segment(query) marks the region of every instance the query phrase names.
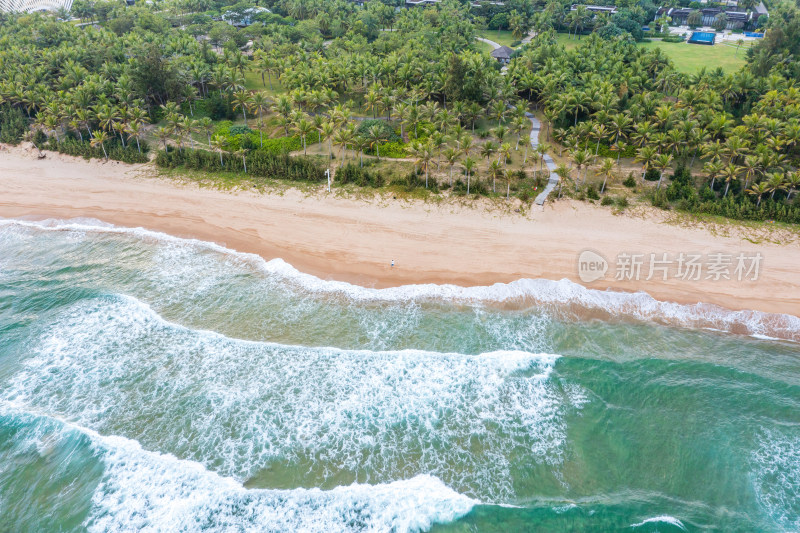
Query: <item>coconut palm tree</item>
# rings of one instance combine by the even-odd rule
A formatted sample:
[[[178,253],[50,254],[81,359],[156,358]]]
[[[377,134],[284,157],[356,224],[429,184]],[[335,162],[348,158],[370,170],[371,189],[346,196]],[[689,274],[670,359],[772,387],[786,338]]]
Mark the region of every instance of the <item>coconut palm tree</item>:
[[[141,153],[140,138],[144,136],[144,131],[143,124],[137,121],[133,121],[128,125],[127,130],[129,137],[135,139],[137,145],[137,149],[139,153]]]
[[[94,132],[94,133],[90,142],[91,146],[94,147],[100,145],[103,151],[106,160],[108,160],[108,155],[105,148],[104,144],[108,139],[107,133],[103,130],[98,130]]]
[[[262,117],[263,113],[269,111],[271,102],[265,92],[257,92],[252,95],[250,101],[250,111],[256,114],[258,121],[258,127],[260,135],[260,144],[263,148],[263,119]]]
[[[335,126],[333,121],[329,120],[322,123],[318,130],[320,137],[320,142],[328,141],[329,155],[329,160],[333,159],[332,158],[332,140],[335,130]]]
[[[369,147],[375,149],[377,157],[380,161],[380,154],[379,149],[381,143],[387,140],[382,128],[377,124],[368,128],[367,132],[367,136],[369,143]],[[427,176],[426,179],[427,182]]]
[[[662,183],[664,173],[667,168],[672,164],[673,158],[672,154],[659,154],[654,163],[655,167],[660,171],[659,180],[657,186],[657,190],[660,190]]]
[[[460,151],[453,148],[449,148],[443,152],[443,156],[449,168],[449,184],[452,188],[452,174],[453,168],[457,162],[460,156]]]
[[[563,189],[564,182],[569,179],[570,174],[570,170],[567,166],[563,164],[559,164],[553,172],[560,178],[558,183],[559,187],[559,191],[558,198],[561,198]]]
[[[774,172],[767,175],[766,183],[771,194],[769,199],[774,200],[774,196],[777,191],[781,190],[785,190],[784,176],[783,173],[778,172]]]
[[[746,191],[750,194],[758,196],[757,207],[759,207],[762,199],[763,194],[769,193],[769,186],[766,182],[762,182],[754,183],[752,187]]]
[[[294,127],[300,136],[302,140],[303,144],[304,155],[307,155],[307,146],[306,144],[307,136],[312,133],[315,129],[315,125],[304,116],[294,123]]]
[[[580,176],[580,172],[582,168],[587,167],[590,163],[591,155],[588,151],[584,150],[580,150],[573,152],[572,157],[573,162],[576,167],[578,172],[578,176]],[[577,179],[576,181],[576,191],[577,189]],[[584,176],[584,182],[585,180],[585,174]]]
[[[467,180],[467,195],[469,195],[470,189],[470,181],[471,175],[477,164],[476,160],[470,157],[466,157],[462,164],[464,167]]]
[[[242,111],[244,120],[246,127],[248,125],[247,118],[247,110],[250,108],[252,100],[252,96],[250,92],[245,90],[239,90],[234,93],[233,96],[232,102],[234,110],[239,109]]]
[[[604,178],[600,193],[603,194],[605,189],[606,185],[608,179],[614,177],[614,171],[615,163],[613,159],[609,158],[603,158],[599,167],[599,172]]]
[[[488,162],[493,154],[497,151],[497,145],[492,141],[490,140],[485,142],[481,148],[481,153],[482,157],[486,157],[487,161]]]
[[[703,167],[703,171],[707,173],[707,176],[711,178],[710,188],[713,192],[716,177],[720,175],[724,167],[723,163],[718,159],[706,162]]]
[[[212,119],[208,117],[203,117],[197,121],[198,129],[206,133],[209,147],[211,146],[211,135],[215,128],[215,125]]]
[[[428,188],[429,174],[429,168],[435,154],[435,149],[430,138],[429,138],[424,142],[416,141],[412,142],[409,150],[411,154],[416,160],[416,165],[425,170],[425,187]]]
[[[794,172],[787,174],[785,182],[788,190],[787,201],[791,200],[792,196],[799,187],[800,189],[800,171],[794,171]]]
[[[224,135],[216,134],[211,139],[210,144],[213,149],[219,153],[220,163],[221,166],[224,167],[223,157],[222,155],[225,150],[226,152],[227,144],[227,139]]]
[[[741,168],[730,161],[722,170],[721,176],[723,177],[726,184],[725,190],[723,196],[724,199],[727,195],[730,186],[732,182],[738,179]]]
[[[654,146],[644,146],[638,150],[634,160],[642,163],[642,180],[644,180],[646,174],[649,169],[652,168],[658,156],[658,154]]]
[[[504,172],[503,165],[498,160],[494,160],[489,164],[488,171],[489,175],[492,179],[493,183],[493,188],[492,186],[493,193],[496,193],[496,182],[497,178],[502,178]]]

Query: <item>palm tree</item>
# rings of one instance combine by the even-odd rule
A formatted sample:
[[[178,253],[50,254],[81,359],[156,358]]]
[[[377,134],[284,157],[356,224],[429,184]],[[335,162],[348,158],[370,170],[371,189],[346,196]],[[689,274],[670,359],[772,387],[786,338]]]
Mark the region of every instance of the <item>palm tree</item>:
[[[127,129],[128,135],[136,140],[137,148],[138,152],[141,153],[140,138],[144,135],[143,124],[137,121],[134,121],[129,124]]]
[[[449,148],[443,152],[443,156],[449,168],[449,183],[452,188],[452,174],[453,168],[457,162],[460,156],[460,151],[453,148]]]
[[[578,177],[580,174],[581,168],[588,167],[591,158],[591,154],[585,150],[578,150],[573,153],[572,156],[573,161],[578,171]],[[577,179],[576,181],[576,191],[577,189]],[[585,180],[585,173],[584,175],[584,182]]]
[[[556,168],[554,172],[559,178],[559,191],[558,198],[561,198],[563,189],[563,185],[565,181],[569,179],[570,170],[567,166],[563,164],[559,164]]]
[[[785,190],[784,179],[784,174],[777,172],[769,173],[766,182],[769,192],[771,192],[770,199],[774,201],[774,196],[777,191],[781,190]]]
[[[497,145],[492,141],[490,140],[485,142],[481,149],[481,153],[482,157],[486,157],[487,163],[491,157],[497,150]]]
[[[786,187],[788,188],[787,201],[791,200],[793,194],[800,186],[800,171],[797,171],[787,174],[786,179]]]
[[[375,148],[377,157],[380,161],[380,152],[379,154],[380,143],[384,142],[387,140],[384,134],[383,130],[380,126],[376,124],[368,128],[367,132],[367,136],[369,143],[369,148]]]
[[[315,130],[315,125],[304,117],[298,120],[294,125],[295,128],[300,136],[302,140],[303,144],[304,155],[307,155],[307,149],[306,142],[307,136]]]
[[[197,123],[200,130],[201,130],[207,134],[207,138],[209,146],[211,146],[211,135],[214,129],[215,129],[215,125],[212,119],[208,117],[204,117],[199,119]]]
[[[493,193],[496,193],[496,179],[503,177],[504,170],[502,165],[499,161],[495,160],[490,163],[488,168],[488,172],[493,181]]]
[[[471,102],[465,110],[465,118],[470,119],[472,132],[473,134],[475,130],[475,124],[478,117],[483,113],[483,109],[478,102]]]
[[[530,123],[524,115],[516,117],[512,123],[512,130],[517,136],[517,140],[515,148],[515,151],[518,151],[519,146],[521,139],[521,135],[523,131],[525,131]]]
[[[657,190],[660,190],[663,178],[664,171],[670,166],[673,160],[672,154],[659,154],[655,161],[655,166],[660,172]]]
[[[100,145],[103,151],[106,160],[108,160],[108,155],[105,148],[104,144],[108,139],[107,133],[103,130],[98,130],[94,132],[94,133],[90,143],[92,147],[97,147],[95,146]]]
[[[470,188],[470,180],[472,172],[475,168],[477,164],[477,161],[470,157],[466,157],[462,164],[464,165],[465,172],[467,179],[467,195],[469,194]]]
[[[704,164],[703,169],[711,179],[710,189],[713,191],[716,177],[720,175],[724,167],[722,163],[719,159],[715,159]]]
[[[729,190],[730,184],[734,181],[738,179],[738,175],[741,169],[733,163],[729,162],[722,170],[722,176],[726,184],[725,190],[723,196],[725,199]]]
[[[764,181],[753,184],[751,188],[746,191],[753,195],[758,195],[757,207],[759,207],[762,199],[763,194],[769,192],[769,185]]]
[[[242,159],[244,172],[247,173],[246,158],[247,150],[243,148],[241,148],[233,152],[233,155],[240,156]]]
[[[540,161],[540,170],[543,170],[544,166],[545,157],[550,149],[550,145],[546,143],[541,143],[536,147],[536,152]]]
[[[166,127],[162,126],[156,130],[156,135],[161,143],[163,143],[165,152],[167,151],[167,142],[170,138],[171,134],[170,130]]]
[[[252,112],[256,113],[258,120],[258,125],[260,136],[260,143],[263,148],[263,123],[262,114],[270,109],[270,100],[264,92],[256,92],[251,96],[250,108]]]
[[[600,174],[604,176],[603,184],[602,184],[600,193],[603,194],[608,179],[614,176],[614,169],[615,163],[613,159],[609,158],[604,158],[601,163],[599,170]]]
[[[233,104],[234,110],[241,109],[244,117],[245,126],[247,126],[247,109],[251,106],[252,98],[251,93],[245,90],[240,90],[234,93],[232,102]]]
[[[652,167],[658,156],[656,149],[652,146],[644,146],[638,150],[634,160],[642,163],[642,179],[644,180],[647,171]]]
[[[332,158],[332,141],[333,135],[335,131],[335,126],[331,119],[322,123],[318,130],[320,137],[320,142],[325,142],[323,141],[328,140],[329,150],[329,160],[333,159]]]
[[[425,178],[426,188],[428,188],[429,170],[430,164],[434,156],[434,147],[430,138],[424,143],[419,141],[415,141],[411,144],[410,151],[412,155],[416,160],[416,164],[425,171]]]
[[[227,146],[227,139],[224,135],[218,134],[212,137],[210,143],[213,149],[219,153],[220,161],[220,165],[224,168],[224,164],[222,154],[226,150]]]

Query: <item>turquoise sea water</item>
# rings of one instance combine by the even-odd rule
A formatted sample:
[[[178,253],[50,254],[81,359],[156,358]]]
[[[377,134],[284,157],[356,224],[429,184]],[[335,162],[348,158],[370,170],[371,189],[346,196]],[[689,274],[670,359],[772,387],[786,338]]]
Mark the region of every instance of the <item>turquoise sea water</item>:
[[[0,532],[49,531],[692,531],[800,531],[800,318],[659,303],[646,296],[589,291],[571,283],[529,280],[483,288],[420,286],[374,291],[303,275],[279,260],[267,262],[205,243],[103,225],[95,221],[0,222]]]

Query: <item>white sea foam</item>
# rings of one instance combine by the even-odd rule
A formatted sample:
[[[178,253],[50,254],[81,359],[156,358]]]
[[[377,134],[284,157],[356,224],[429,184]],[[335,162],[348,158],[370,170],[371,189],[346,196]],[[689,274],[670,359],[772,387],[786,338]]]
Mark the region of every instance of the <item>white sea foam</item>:
[[[32,354],[2,394],[4,398],[53,413],[104,433],[124,434],[150,447],[199,461],[215,471],[243,481],[267,469],[308,468],[300,482],[321,486],[344,479],[378,483],[430,472],[456,490],[489,501],[506,501],[514,496],[514,474],[537,463],[560,463],[566,438],[565,413],[576,408],[571,399],[586,400],[572,385],[568,390],[549,379],[558,355],[502,352],[471,355],[410,350],[386,352],[316,348],[234,340],[213,332],[192,330],[166,322],[146,305],[130,297],[116,296],[81,301],[41,327],[42,335],[31,347]]]
[[[656,300],[644,292],[628,293],[588,289],[568,280],[521,279],[507,284],[500,283],[489,286],[463,287],[452,285],[421,284],[381,289],[366,288],[339,281],[325,280],[300,272],[280,258],[266,261],[256,255],[237,252],[214,243],[190,239],[184,239],[140,228],[124,228],[85,220],[75,221],[51,220],[37,222],[6,219],[0,221],[0,227],[28,228],[49,231],[88,232],[130,235],[149,242],[168,243],[230,255],[250,263],[269,275],[279,277],[289,284],[310,292],[342,295],[358,301],[407,301],[433,299],[478,303],[520,302],[566,309],[571,306],[617,316],[693,328],[709,328],[750,335],[765,335],[800,342],[800,317],[751,311],[732,311],[715,305],[700,303],[688,305]]]
[[[771,522],[784,531],[800,531],[800,436],[795,426],[793,434],[789,430],[763,429],[759,436],[759,447],[750,455],[754,469],[751,474],[754,490],[761,506]]]
[[[667,515],[663,515],[645,519],[641,522],[633,524],[629,527],[634,528],[643,526],[650,523],[662,523],[669,524],[676,527],[680,528],[682,530],[686,531],[686,528],[682,522],[678,519],[674,517]]]
[[[301,488],[288,490],[246,489],[237,481],[211,472],[197,462],[178,459],[174,456],[145,450],[138,442],[118,436],[103,436],[92,430],[48,417],[27,412],[4,402],[0,402],[0,412],[12,412],[30,424],[39,424],[44,430],[33,433],[49,435],[51,439],[66,439],[76,433],[87,438],[105,467],[101,481],[93,495],[90,513],[84,524],[89,531],[105,532],[142,531],[220,532],[236,531],[373,532],[386,531],[411,532],[428,530],[434,523],[450,522],[468,513],[477,502],[450,489],[434,476],[420,475],[410,479],[375,485],[355,484],[326,490]]]

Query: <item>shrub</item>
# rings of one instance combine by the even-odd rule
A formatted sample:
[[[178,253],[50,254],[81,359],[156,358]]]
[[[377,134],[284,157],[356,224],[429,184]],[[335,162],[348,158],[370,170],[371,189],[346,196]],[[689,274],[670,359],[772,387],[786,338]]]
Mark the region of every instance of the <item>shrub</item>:
[[[624,196],[617,197],[615,202],[618,208],[620,209],[624,209],[628,207],[629,203],[628,198]]]
[[[4,104],[0,106],[0,142],[16,145],[22,140],[28,126],[28,119],[20,108],[13,107],[9,104]]]
[[[209,96],[197,102],[197,109],[202,113],[206,113],[212,120],[234,120],[236,116],[231,103],[230,98],[227,94],[223,95],[217,92],[211,92]]]
[[[632,173],[628,175],[628,176],[623,182],[624,187],[633,188],[636,186],[636,181]]]
[[[376,125],[378,127],[385,142],[401,142],[402,140],[387,121],[376,119],[371,119],[362,121],[357,128],[357,134],[368,139],[369,135],[369,130]]]
[[[87,159],[95,158],[100,159],[104,159],[105,155],[101,146],[92,147],[89,141],[81,141],[72,137],[67,136],[59,141],[54,138],[50,138],[47,142],[42,144],[36,143],[43,149],[48,149],[69,155],[83,157]],[[150,147],[144,142],[140,143],[142,151],[141,154],[138,150],[135,143],[123,147],[120,140],[114,137],[105,142],[105,149],[108,155],[108,159],[120,161],[133,164],[146,163],[149,159],[147,155]]]
[[[645,180],[650,181],[658,181],[660,177],[660,173],[657,169],[651,168],[646,172],[645,176]]]
[[[277,155],[258,149],[252,151],[246,155],[247,169],[247,175],[250,179],[262,177],[267,178],[298,181],[320,182],[326,179],[324,169],[310,159],[291,157],[287,155]],[[242,157],[224,153],[220,164],[220,155],[203,150],[197,150],[185,149],[181,151],[171,149],[167,151],[159,151],[155,160],[157,166],[168,168],[182,167],[206,171],[220,171],[243,172]]]
[[[608,157],[616,159],[619,152],[613,150],[607,145],[603,143],[600,143],[598,151],[598,157]],[[632,145],[627,145],[624,150],[619,153],[620,157],[624,157],[628,158],[636,156],[636,146]]]
[[[384,178],[380,173],[363,168],[354,163],[349,163],[336,171],[335,178],[336,182],[343,184],[352,183],[359,186],[380,187],[384,185]]]
[[[592,200],[597,200],[599,199],[599,195],[594,185],[589,185],[586,191],[586,197]]]
[[[408,154],[405,143],[394,141],[381,144],[379,145],[380,156],[390,158],[403,158],[408,156]],[[369,148],[364,151],[365,154],[376,155],[376,150],[373,148]]]
[[[607,196],[607,195],[603,197],[601,201],[601,205],[606,206],[610,205],[614,203],[614,199],[610,196]]]

